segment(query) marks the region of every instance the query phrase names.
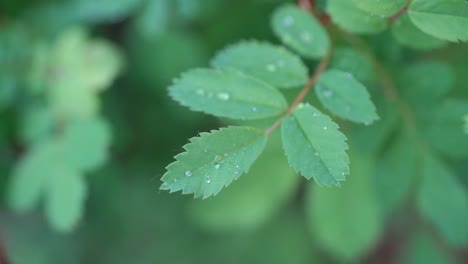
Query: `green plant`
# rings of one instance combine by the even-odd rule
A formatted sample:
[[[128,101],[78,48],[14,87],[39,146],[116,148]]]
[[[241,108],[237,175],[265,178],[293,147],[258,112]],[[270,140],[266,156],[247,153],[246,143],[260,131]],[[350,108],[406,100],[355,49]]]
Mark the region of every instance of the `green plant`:
[[[0,218],[0,264],[6,257],[14,264],[69,263],[339,263],[464,263],[468,246],[468,166],[468,47],[463,42],[468,41],[468,0],[140,0],[5,0],[0,6],[0,176],[1,205]],[[160,178],[162,190],[190,195],[172,195],[154,188]],[[187,138],[196,133],[181,153],[173,157]]]

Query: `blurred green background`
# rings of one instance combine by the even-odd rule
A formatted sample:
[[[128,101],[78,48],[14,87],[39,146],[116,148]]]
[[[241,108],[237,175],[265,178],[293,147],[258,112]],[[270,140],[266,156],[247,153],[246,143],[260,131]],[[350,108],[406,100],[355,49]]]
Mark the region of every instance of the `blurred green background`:
[[[468,263],[468,252],[462,248],[448,248],[430,228],[422,224],[410,204],[404,204],[398,210],[386,211],[386,200],[381,206],[373,189],[372,168],[376,158],[365,150],[383,142],[388,129],[398,123],[390,116],[382,116],[383,122],[366,135],[365,128],[343,127],[357,136],[351,138],[351,176],[342,189],[322,189],[294,174],[283,155],[278,133],[273,134],[265,153],[250,171],[216,197],[205,200],[195,200],[191,197],[159,191],[160,177],[191,136],[232,123],[188,110],[172,101],[167,94],[167,86],[183,71],[197,67],[207,67],[210,59],[219,49],[239,40],[258,39],[277,42],[270,29],[270,14],[280,3],[292,1],[266,0],[1,0],[0,7],[0,192],[2,198],[0,218],[0,258],[15,264],[56,264],[93,263],[105,264],[188,263],[426,263]],[[8,200],[11,186],[17,186],[20,194],[35,184],[33,179],[25,179],[24,187],[11,178],[20,178],[27,165],[20,166],[25,157],[41,149],[43,144],[62,144],[63,133],[77,136],[70,155],[87,165],[70,173],[79,175],[86,187],[84,207],[70,213],[66,203],[53,207],[54,201],[50,196],[37,198],[31,211],[18,196],[11,203],[25,210],[13,211]],[[412,57],[413,53],[405,53],[384,33],[368,41],[390,64],[403,56]],[[51,167],[56,168],[68,154],[63,154],[39,161],[45,168],[28,168],[38,174],[49,175]],[[80,214],[78,223],[70,229],[61,221],[76,213]],[[64,183],[53,190],[57,193],[73,192]],[[460,164],[456,166],[463,172],[467,165]],[[468,223],[462,223],[461,229],[467,229]]]

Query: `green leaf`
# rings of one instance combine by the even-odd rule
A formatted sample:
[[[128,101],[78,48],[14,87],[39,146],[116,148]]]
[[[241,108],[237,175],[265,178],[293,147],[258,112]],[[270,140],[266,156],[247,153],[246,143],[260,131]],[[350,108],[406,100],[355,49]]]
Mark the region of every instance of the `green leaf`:
[[[200,137],[192,138],[190,143],[184,146],[186,152],[176,155],[176,161],[167,167],[167,171],[162,178],[163,184],[160,188],[172,192],[181,190],[183,194],[194,193],[195,198],[200,197],[206,198],[219,193],[223,187],[227,186],[241,175],[248,172],[248,170],[264,149],[267,139],[263,131],[255,128],[245,127],[230,127],[215,130],[210,133],[201,133]]]
[[[361,34],[370,34],[379,32],[384,30],[387,26],[387,19],[377,15],[370,14],[358,8],[352,1],[348,0],[327,0],[327,12],[332,16],[332,21],[345,30],[351,32]]]
[[[468,134],[468,112],[464,117],[465,124],[464,125],[464,129],[466,134]]]
[[[389,215],[393,213],[401,207],[405,201],[409,198],[410,190],[414,181],[416,173],[416,147],[413,141],[406,135],[400,135],[390,146],[376,162],[375,179],[375,186],[377,199],[386,214]]]
[[[430,118],[425,122],[423,130],[429,142],[433,147],[447,156],[454,158],[468,157],[468,141],[463,129],[463,118],[468,112],[468,102],[464,100],[454,99],[448,99],[438,106],[432,109]]]
[[[425,264],[456,264],[456,263],[450,254],[445,250],[432,238],[431,238],[429,234],[420,231],[413,235],[409,244],[404,250],[403,259],[397,263]]]
[[[75,228],[82,215],[87,190],[83,175],[80,175],[79,171],[63,165],[57,165],[55,169],[51,173],[47,182],[47,186],[45,192],[45,212],[51,226],[56,230],[62,232],[70,232]]]
[[[348,47],[340,47],[335,49],[332,55],[329,68],[335,69],[350,73],[360,82],[364,84],[373,84],[375,81],[375,72],[372,63],[366,55],[359,51],[355,49]]]
[[[339,186],[341,181],[344,181],[346,176],[349,172],[348,164],[349,160],[345,151],[348,147],[345,141],[346,137],[338,130],[338,125],[332,121],[329,117],[323,114],[313,107],[308,105],[301,104],[294,111],[291,116],[287,117],[283,122],[282,127],[282,133],[283,147],[289,162],[294,169],[308,179],[314,178],[319,185],[329,186],[334,185]]]
[[[408,14],[412,22],[420,29],[424,32],[435,37],[453,42],[464,41],[468,41],[468,15],[468,2],[463,0],[433,0],[429,1],[425,0],[414,0],[409,7]]]
[[[467,245],[468,241],[468,229],[462,227],[468,223],[468,196],[466,191],[456,177],[440,160],[435,157],[427,154],[424,158],[422,168],[422,178],[418,195],[417,196],[417,202],[418,208],[423,217],[436,227],[445,240],[451,244],[457,246]]]
[[[290,4],[286,4],[277,9],[274,13],[272,19],[272,27],[274,32],[281,40],[281,41],[304,57],[314,59],[323,57],[326,54],[330,47],[330,43],[328,35],[326,31],[322,26],[312,15],[296,6]]]
[[[408,0],[351,0],[355,5],[366,12],[380,16],[389,17],[393,15],[398,13],[406,4]]]
[[[47,141],[36,144],[25,156],[24,156],[16,166],[16,169],[11,178],[8,190],[9,192],[8,197],[9,205],[18,212],[26,212],[31,210],[37,206],[47,184],[47,180],[50,174],[54,169],[54,164],[57,164],[57,158],[59,155],[59,147],[57,144]]]
[[[349,73],[337,70],[328,70],[322,74],[314,89],[316,94],[323,105],[333,113],[342,118],[350,120],[354,122],[363,123],[367,125],[379,119],[374,105],[366,88]]]
[[[266,42],[249,41],[243,42],[230,46],[222,51],[212,60],[211,64],[215,67],[233,67],[243,72],[266,82],[276,87],[283,88],[295,88],[304,85],[308,79],[308,75],[307,68],[299,58],[283,47],[270,44]]]
[[[66,126],[60,140],[64,151],[64,158],[66,158],[72,166],[80,170],[89,171],[95,169],[105,163],[109,155],[108,150],[111,139],[111,134],[109,126],[103,119],[86,119],[84,120],[78,120],[70,121]]]
[[[321,246],[334,256],[347,263],[358,263],[358,259],[374,246],[383,228],[382,219],[377,202],[372,186],[372,160],[365,156],[355,155],[351,155],[351,175],[344,186],[340,188],[322,188],[318,186],[312,186],[307,196],[307,210],[308,222],[312,230],[314,237]]]
[[[209,231],[246,231],[255,229],[259,227],[272,217],[285,203],[292,196],[299,179],[289,165],[283,153],[280,138],[276,140],[269,140],[269,144],[262,155],[247,174],[239,179],[233,186],[231,186],[215,197],[207,200],[194,200],[190,209],[190,214],[195,222],[200,226]],[[228,207],[230,210],[223,210]]]
[[[146,2],[145,6],[146,7],[142,9],[140,14],[136,17],[135,22],[136,29],[143,35],[151,36],[160,35],[164,33],[168,30],[170,22],[171,8],[170,1],[166,0],[151,0]]]
[[[454,78],[454,73],[450,65],[441,62],[433,61],[426,61],[412,64],[404,68],[398,75],[398,81],[402,95],[414,106],[418,105],[424,108],[430,103],[434,103],[448,92],[453,85],[455,77]],[[427,78],[430,76],[437,76],[437,78]]]
[[[414,25],[407,14],[404,14],[395,21],[392,30],[393,35],[397,41],[401,44],[406,46],[410,48],[421,50],[429,50],[446,46],[447,42],[433,37],[423,32]]]
[[[196,69],[183,74],[181,78],[175,81],[173,85],[169,88],[170,94],[173,99],[195,111],[200,111],[222,117],[226,117],[236,119],[259,119],[279,115],[286,109],[287,105],[286,101],[280,92],[268,84],[233,69]]]

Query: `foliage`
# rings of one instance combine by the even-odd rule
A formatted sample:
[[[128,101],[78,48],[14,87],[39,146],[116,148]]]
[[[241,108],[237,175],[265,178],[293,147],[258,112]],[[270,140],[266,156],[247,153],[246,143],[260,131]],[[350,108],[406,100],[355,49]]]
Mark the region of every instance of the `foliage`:
[[[25,263],[394,263],[467,263],[468,235],[468,75],[468,33],[468,1],[462,0],[175,0],[35,0],[4,0],[0,6],[0,188],[2,207],[0,218],[0,262]]]

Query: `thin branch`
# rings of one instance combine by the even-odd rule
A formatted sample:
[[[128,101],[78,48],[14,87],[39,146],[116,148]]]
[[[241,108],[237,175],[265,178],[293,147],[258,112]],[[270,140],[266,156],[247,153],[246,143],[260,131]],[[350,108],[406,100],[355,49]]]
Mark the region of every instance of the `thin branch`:
[[[272,126],[265,130],[265,135],[268,135],[281,125],[282,121],[303,101],[305,97],[313,87],[314,85],[319,79],[321,75],[325,70],[330,62],[331,52],[332,49],[330,48],[329,52],[324,56],[304,87],[302,89],[293,102],[285,111],[281,118],[276,121]]]

